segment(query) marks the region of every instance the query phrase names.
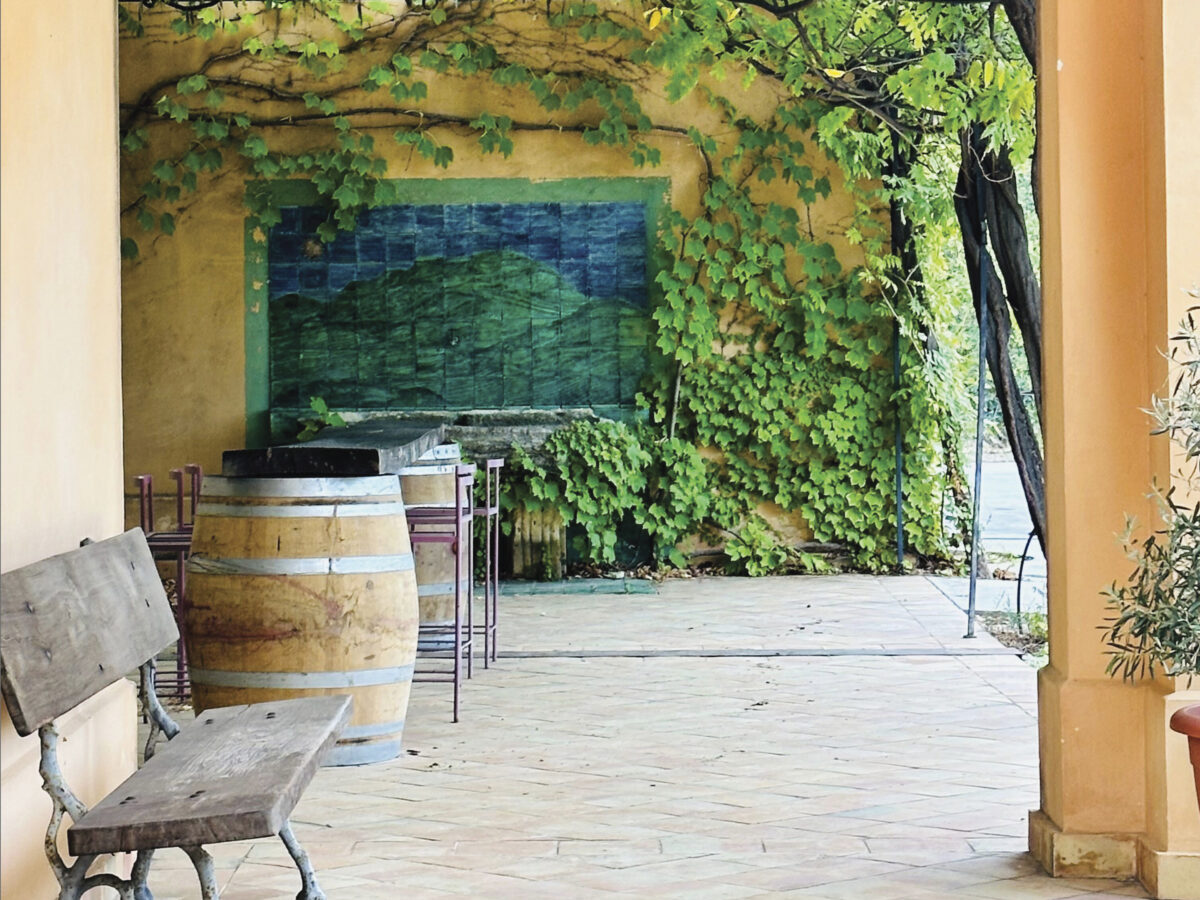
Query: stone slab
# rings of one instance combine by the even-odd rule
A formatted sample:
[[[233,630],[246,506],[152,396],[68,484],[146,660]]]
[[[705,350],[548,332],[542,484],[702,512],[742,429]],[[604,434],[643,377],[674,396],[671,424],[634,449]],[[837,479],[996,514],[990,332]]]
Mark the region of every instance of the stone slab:
[[[444,427],[437,423],[372,419],[343,428],[329,429],[314,441],[257,449],[228,450],[223,453],[222,475],[236,477],[305,477],[336,476],[355,477],[397,473],[443,441]]]

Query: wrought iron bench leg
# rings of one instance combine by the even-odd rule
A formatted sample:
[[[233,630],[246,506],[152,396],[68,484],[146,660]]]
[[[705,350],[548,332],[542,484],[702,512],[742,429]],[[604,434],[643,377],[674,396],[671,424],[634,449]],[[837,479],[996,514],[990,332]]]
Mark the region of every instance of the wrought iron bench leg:
[[[315,873],[308,856],[294,835],[289,820],[279,832],[279,836],[296,865],[300,873],[302,881],[302,889],[295,900],[326,900],[326,896],[317,884]]]
[[[139,850],[130,879],[124,879],[110,873],[86,874],[98,855],[89,854],[78,857],[68,866],[58,851],[58,836],[65,816],[77,821],[86,814],[87,808],[69,788],[59,765],[57,750],[59,736],[56,725],[52,723],[39,728],[41,751],[39,767],[44,789],[50,796],[53,806],[44,841],[45,854],[60,886],[59,900],[78,900],[94,888],[107,887],[115,890],[122,900],[154,900],[146,884],[154,850]]]
[[[94,855],[79,857],[69,871],[58,896],[67,900],[81,900],[88,892],[98,887],[107,887],[117,892],[120,900],[153,900],[153,896],[146,883],[154,850],[143,850],[138,852],[130,879],[124,879],[110,873],[85,875],[92,862],[98,857]]]
[[[209,853],[201,846],[181,847],[191,860],[196,870],[200,884],[202,900],[219,900],[219,892],[213,859]]]
[[[154,900],[147,884],[150,868],[154,853],[153,849],[139,851],[132,870],[130,881],[132,888],[131,896],[133,900]]]

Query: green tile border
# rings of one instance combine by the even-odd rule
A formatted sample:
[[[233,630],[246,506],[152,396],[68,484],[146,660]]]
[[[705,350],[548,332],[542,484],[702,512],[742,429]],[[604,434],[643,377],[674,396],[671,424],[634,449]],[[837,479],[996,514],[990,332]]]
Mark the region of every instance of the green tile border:
[[[539,181],[511,178],[396,179],[397,204],[642,202],[646,209],[647,307],[653,308],[661,296],[656,277],[665,262],[658,239],[672,181],[668,177],[597,177]],[[248,218],[245,229],[245,280],[244,291],[246,448],[267,447],[270,434],[268,329],[267,244],[256,242]],[[313,205],[319,202],[318,190],[308,181],[279,180],[265,183],[276,204],[287,206]],[[262,190],[262,181],[248,183],[247,190]]]
[[[641,594],[657,594],[658,590],[656,583],[650,579],[630,578],[621,577],[612,579],[604,578],[581,578],[547,582],[538,582],[519,580],[503,580],[501,590],[505,596],[527,595]]]

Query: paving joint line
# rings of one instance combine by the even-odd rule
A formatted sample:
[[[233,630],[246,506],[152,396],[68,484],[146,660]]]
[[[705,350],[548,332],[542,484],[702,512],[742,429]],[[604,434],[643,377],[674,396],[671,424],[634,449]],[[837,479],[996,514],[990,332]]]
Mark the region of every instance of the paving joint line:
[[[1015,650],[1007,648],[944,648],[854,648],[832,649],[787,648],[773,649],[744,648],[716,649],[646,649],[580,650],[568,649],[499,651],[498,657],[511,659],[534,658],[713,658],[718,657],[741,658],[794,657],[957,657],[1020,656]]]

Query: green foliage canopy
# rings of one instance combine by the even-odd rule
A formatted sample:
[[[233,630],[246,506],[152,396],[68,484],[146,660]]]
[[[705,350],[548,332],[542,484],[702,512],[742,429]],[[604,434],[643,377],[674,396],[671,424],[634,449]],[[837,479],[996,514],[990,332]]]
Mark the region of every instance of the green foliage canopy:
[[[126,219],[145,231],[173,232],[182,207],[208,176],[233,169],[247,174],[251,225],[261,236],[279,220],[266,180],[301,177],[315,184],[330,212],[318,235],[329,241],[367,208],[395,202],[388,156],[376,143],[380,133],[441,168],[456,164],[445,130],[474,133],[481,153],[513,155],[518,132],[551,129],[576,133],[583,143],[624,148],[636,167],[660,165],[662,138],[690,142],[706,172],[700,213],[671,209],[662,225],[654,358],[641,398],[649,424],[632,437],[604,426],[561,436],[549,448],[552,466],[528,461],[528,497],[558,506],[586,529],[595,558],[607,559],[613,516],[633,508],[667,561],[681,537],[707,528],[727,535],[735,561],[754,573],[806,562],[781,544],[756,509],[772,503],[807,520],[816,541],[842,544],[860,567],[883,568],[893,534],[896,422],[904,438],[908,540],[921,555],[945,556],[941,495],[959,450],[935,339],[943,313],[922,298],[890,245],[887,204],[898,204],[928,244],[946,240],[953,218],[948,149],[964,126],[982,122],[989,137],[1027,155],[1033,147],[1033,80],[1010,28],[984,5],[852,0],[789,3],[688,0],[671,6],[580,2],[426,2],[397,13],[392,4],[267,0],[260,4],[229,4],[170,21],[179,41],[205,44],[199,65],[153,83],[123,108],[122,145],[137,186],[126,192]],[[472,79],[527,92],[542,114],[520,121],[508,108],[482,108],[467,116],[438,109],[430,97],[435,76]],[[638,99],[650,78],[660,78],[671,102],[699,93],[734,138],[652,119]],[[813,224],[813,209],[836,190],[814,150],[834,164],[854,208],[840,230],[865,263],[847,268]],[[771,81],[776,101],[768,111],[742,109],[747,84]],[[313,136],[298,153],[280,136],[301,127]],[[145,33],[141,19],[121,10],[130,42]],[[900,357],[901,387],[894,386],[889,356]],[[136,237],[127,232],[122,252],[137,257]],[[596,460],[588,440],[611,451]]]

